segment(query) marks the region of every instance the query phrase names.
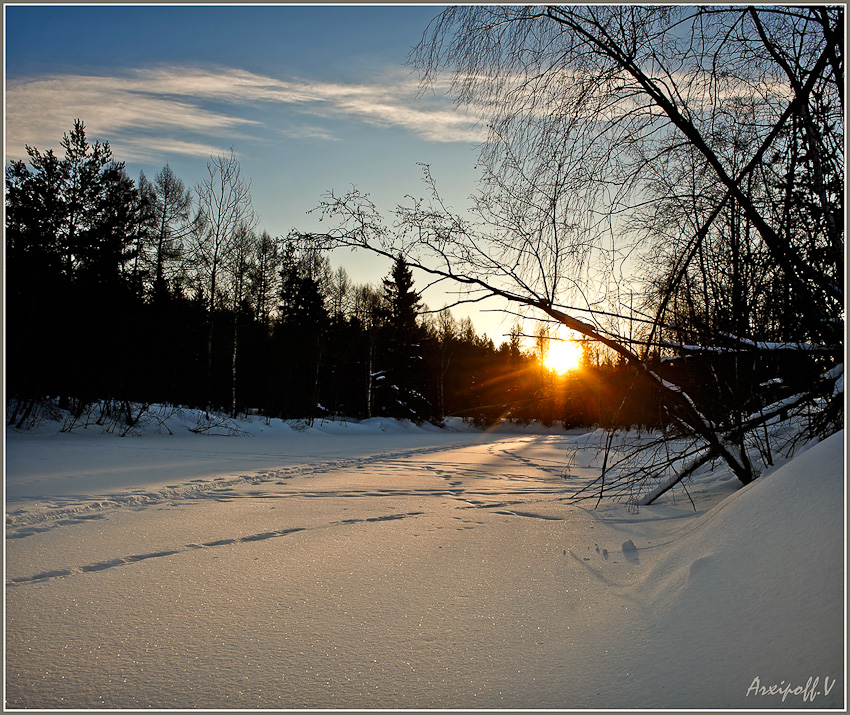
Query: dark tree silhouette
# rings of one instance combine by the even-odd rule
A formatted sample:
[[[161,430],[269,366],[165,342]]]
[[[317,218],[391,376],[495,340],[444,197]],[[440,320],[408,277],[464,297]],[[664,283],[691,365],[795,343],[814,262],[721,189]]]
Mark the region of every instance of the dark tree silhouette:
[[[427,371],[424,360],[424,343],[427,333],[417,318],[422,308],[420,296],[414,289],[412,272],[401,256],[394,261],[390,274],[383,282],[383,306],[382,347],[380,362],[381,369],[377,377],[380,384],[377,392],[379,411],[388,416],[410,419],[419,422],[432,419],[434,411],[428,396],[424,393],[427,389]]]

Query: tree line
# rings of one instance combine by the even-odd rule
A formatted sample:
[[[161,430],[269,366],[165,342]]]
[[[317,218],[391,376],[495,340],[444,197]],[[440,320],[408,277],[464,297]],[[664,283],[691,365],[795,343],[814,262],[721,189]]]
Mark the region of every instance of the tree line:
[[[62,155],[27,146],[28,161],[12,161],[6,169],[7,382],[10,424],[25,426],[51,405],[69,410],[75,424],[91,416],[131,425],[150,404],[170,404],[229,413],[257,412],[269,417],[298,418],[384,416],[439,423],[446,415],[459,415],[486,426],[504,418],[579,426],[598,424],[658,425],[659,412],[651,397],[634,385],[634,370],[588,351],[582,371],[560,378],[541,365],[547,344],[541,332],[534,349],[524,350],[519,322],[498,347],[467,319],[457,320],[448,309],[427,311],[415,287],[411,269],[401,254],[393,257],[388,275],[377,285],[353,283],[344,268],[333,269],[326,255],[290,237],[276,237],[260,229],[251,204],[250,187],[233,152],[211,157],[205,177],[191,190],[167,165],[152,179],[131,180],[107,142],[90,142],[79,119],[61,141]]]

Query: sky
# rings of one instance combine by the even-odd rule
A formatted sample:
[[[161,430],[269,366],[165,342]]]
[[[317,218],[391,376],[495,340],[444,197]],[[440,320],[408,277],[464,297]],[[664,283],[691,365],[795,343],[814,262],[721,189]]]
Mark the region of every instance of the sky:
[[[330,189],[342,194],[353,186],[367,193],[382,211],[389,211],[407,195],[425,196],[420,164],[428,164],[442,194],[453,208],[462,209],[476,189],[476,146],[483,136],[472,117],[452,103],[439,86],[422,93],[418,75],[406,61],[441,5],[230,5],[5,5],[5,160],[25,158],[25,145],[58,150],[60,140],[78,118],[84,120],[90,140],[109,141],[116,159],[125,162],[128,174],[136,180],[142,170],[150,180],[167,164],[189,188],[201,182],[211,155],[235,151],[245,177],[250,179],[253,204],[260,218],[259,228],[275,235],[321,227],[315,214],[308,214]],[[356,282],[377,284],[390,271],[387,259],[348,252],[332,256],[333,267],[343,265]],[[456,318],[470,314],[478,330],[501,342],[512,321],[474,307],[453,309]],[[430,289],[423,297],[430,308],[438,308],[454,299]],[[428,282],[420,275],[417,288]]]

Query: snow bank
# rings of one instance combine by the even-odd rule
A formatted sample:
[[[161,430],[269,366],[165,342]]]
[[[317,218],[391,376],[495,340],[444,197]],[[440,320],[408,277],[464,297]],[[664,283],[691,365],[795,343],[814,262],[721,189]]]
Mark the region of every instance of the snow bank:
[[[618,706],[625,706],[628,691],[641,695],[631,702],[642,707],[741,708],[842,707],[845,689],[844,525],[844,434],[843,430],[745,487],[688,526],[686,533],[670,545],[642,581],[622,594],[639,606],[629,621],[621,624],[622,649],[611,658],[603,684],[620,682]]]

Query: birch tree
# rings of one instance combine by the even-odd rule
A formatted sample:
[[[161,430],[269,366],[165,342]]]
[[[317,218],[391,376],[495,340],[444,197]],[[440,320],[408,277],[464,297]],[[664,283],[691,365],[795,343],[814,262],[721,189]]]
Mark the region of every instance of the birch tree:
[[[239,332],[240,318],[248,298],[248,282],[251,270],[256,261],[258,245],[258,238],[249,225],[243,221],[236,228],[233,235],[232,247],[224,266],[229,283],[230,305],[233,322],[231,348],[231,394],[230,407],[231,417],[236,417],[238,413],[237,388],[238,382],[237,362],[239,345]]]
[[[207,175],[195,189],[197,207],[196,226],[191,238],[190,248],[196,273],[198,290],[205,300],[208,315],[207,346],[207,402],[211,395],[213,348],[216,309],[226,304],[226,292],[223,286],[225,267],[236,249],[241,231],[247,227],[253,227],[255,220],[250,193],[250,183],[242,178],[240,165],[232,148],[229,154],[213,155],[207,165]]]

